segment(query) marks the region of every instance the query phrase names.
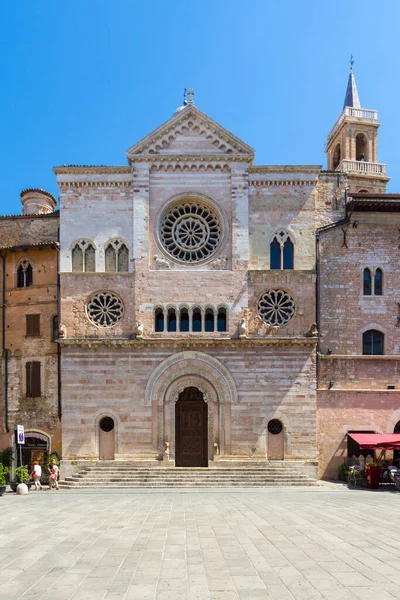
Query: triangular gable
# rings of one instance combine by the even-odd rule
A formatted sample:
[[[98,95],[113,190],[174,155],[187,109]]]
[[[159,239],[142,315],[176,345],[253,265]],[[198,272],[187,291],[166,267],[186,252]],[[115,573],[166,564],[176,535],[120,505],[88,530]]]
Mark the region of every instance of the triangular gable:
[[[132,162],[141,155],[172,155],[176,156],[183,155],[241,155],[254,156],[254,150],[235,136],[192,105],[188,105],[175,113],[173,117],[126,151],[128,160]]]

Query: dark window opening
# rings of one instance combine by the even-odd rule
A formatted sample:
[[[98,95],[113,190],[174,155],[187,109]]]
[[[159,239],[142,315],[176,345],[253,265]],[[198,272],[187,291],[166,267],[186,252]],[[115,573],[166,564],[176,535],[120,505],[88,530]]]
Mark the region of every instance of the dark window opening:
[[[366,161],[368,160],[367,155],[367,143],[366,136],[363,134],[358,134],[356,137],[356,160],[359,161]]]
[[[285,243],[283,249],[283,269],[293,269],[293,263],[294,247],[292,242],[288,239]]]
[[[41,380],[40,375],[41,363],[38,361],[26,362],[26,396],[32,398],[37,397],[41,397]]]
[[[99,425],[101,430],[105,432],[109,432],[113,430],[114,428],[114,420],[110,417],[103,417],[100,422]]]
[[[201,332],[202,330],[202,325],[201,321],[202,321],[201,317],[201,313],[200,309],[196,308],[193,311],[193,332]]]
[[[333,170],[337,170],[335,169],[339,166],[341,159],[341,149],[340,144],[337,144],[337,146],[335,148],[333,156]]]
[[[171,332],[176,332],[177,330],[177,325],[176,314],[174,309],[170,309],[168,312],[168,331]]]
[[[370,270],[367,268],[365,268],[363,274],[363,295],[371,295],[372,293],[372,278]]]
[[[271,242],[270,249],[270,269],[273,270],[279,270],[280,268],[280,255],[281,253],[280,246],[279,242],[275,239]]]
[[[164,314],[163,309],[159,308],[157,308],[155,312],[155,331],[158,332],[163,332],[164,330]]]
[[[180,313],[180,331],[183,332],[189,332],[189,317],[188,310],[186,309],[182,309]]]
[[[227,327],[227,324],[226,309],[222,307],[218,310],[217,325],[217,331],[220,332],[225,332]]]
[[[384,334],[377,330],[369,330],[363,333],[363,355],[384,355]]]
[[[277,419],[273,419],[269,421],[268,426],[268,432],[273,435],[276,435],[281,433],[283,429],[283,426],[281,422]]]
[[[51,339],[53,342],[57,340],[59,336],[58,333],[58,317],[56,314],[52,319],[52,332]]]
[[[17,270],[17,288],[23,288],[32,286],[33,282],[33,272],[32,267],[29,262],[24,261],[24,262],[20,264]]]
[[[206,310],[205,319],[205,332],[213,332],[214,330],[214,313],[212,309],[208,309]]]
[[[378,268],[375,273],[374,282],[374,294],[377,295],[382,295],[383,293],[383,274],[382,270]]]

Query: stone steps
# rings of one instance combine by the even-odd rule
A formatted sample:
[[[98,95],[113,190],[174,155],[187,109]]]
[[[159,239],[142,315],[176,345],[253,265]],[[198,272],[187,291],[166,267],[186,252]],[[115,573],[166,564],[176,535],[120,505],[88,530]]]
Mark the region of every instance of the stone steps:
[[[114,464],[87,466],[75,475],[66,478],[59,485],[64,488],[111,488],[135,488],[146,487],[151,488],[174,487],[259,487],[316,485],[317,481],[308,477],[290,466],[284,466],[267,463],[248,469],[242,466],[238,468],[229,467],[207,468],[188,468],[136,467],[114,463]]]

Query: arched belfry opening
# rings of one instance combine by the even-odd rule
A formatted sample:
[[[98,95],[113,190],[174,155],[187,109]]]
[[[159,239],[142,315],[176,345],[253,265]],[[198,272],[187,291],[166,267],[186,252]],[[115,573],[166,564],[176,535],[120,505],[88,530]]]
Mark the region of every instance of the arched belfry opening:
[[[360,133],[356,135],[356,160],[359,161],[363,161],[367,162],[368,161],[367,152],[367,139],[365,135],[361,133]]]
[[[176,450],[175,467],[208,467],[208,406],[204,399],[203,394],[197,387],[187,387],[181,392],[175,405],[175,444]]]
[[[333,158],[333,170],[336,170],[340,163],[341,159],[341,148],[340,144],[337,144],[334,151]]]

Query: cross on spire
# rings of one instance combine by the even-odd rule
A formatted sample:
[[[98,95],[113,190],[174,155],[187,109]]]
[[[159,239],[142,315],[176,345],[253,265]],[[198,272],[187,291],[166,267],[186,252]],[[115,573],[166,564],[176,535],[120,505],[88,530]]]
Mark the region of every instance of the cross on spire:
[[[351,53],[350,58],[350,71],[353,71],[354,59],[353,55]]]

